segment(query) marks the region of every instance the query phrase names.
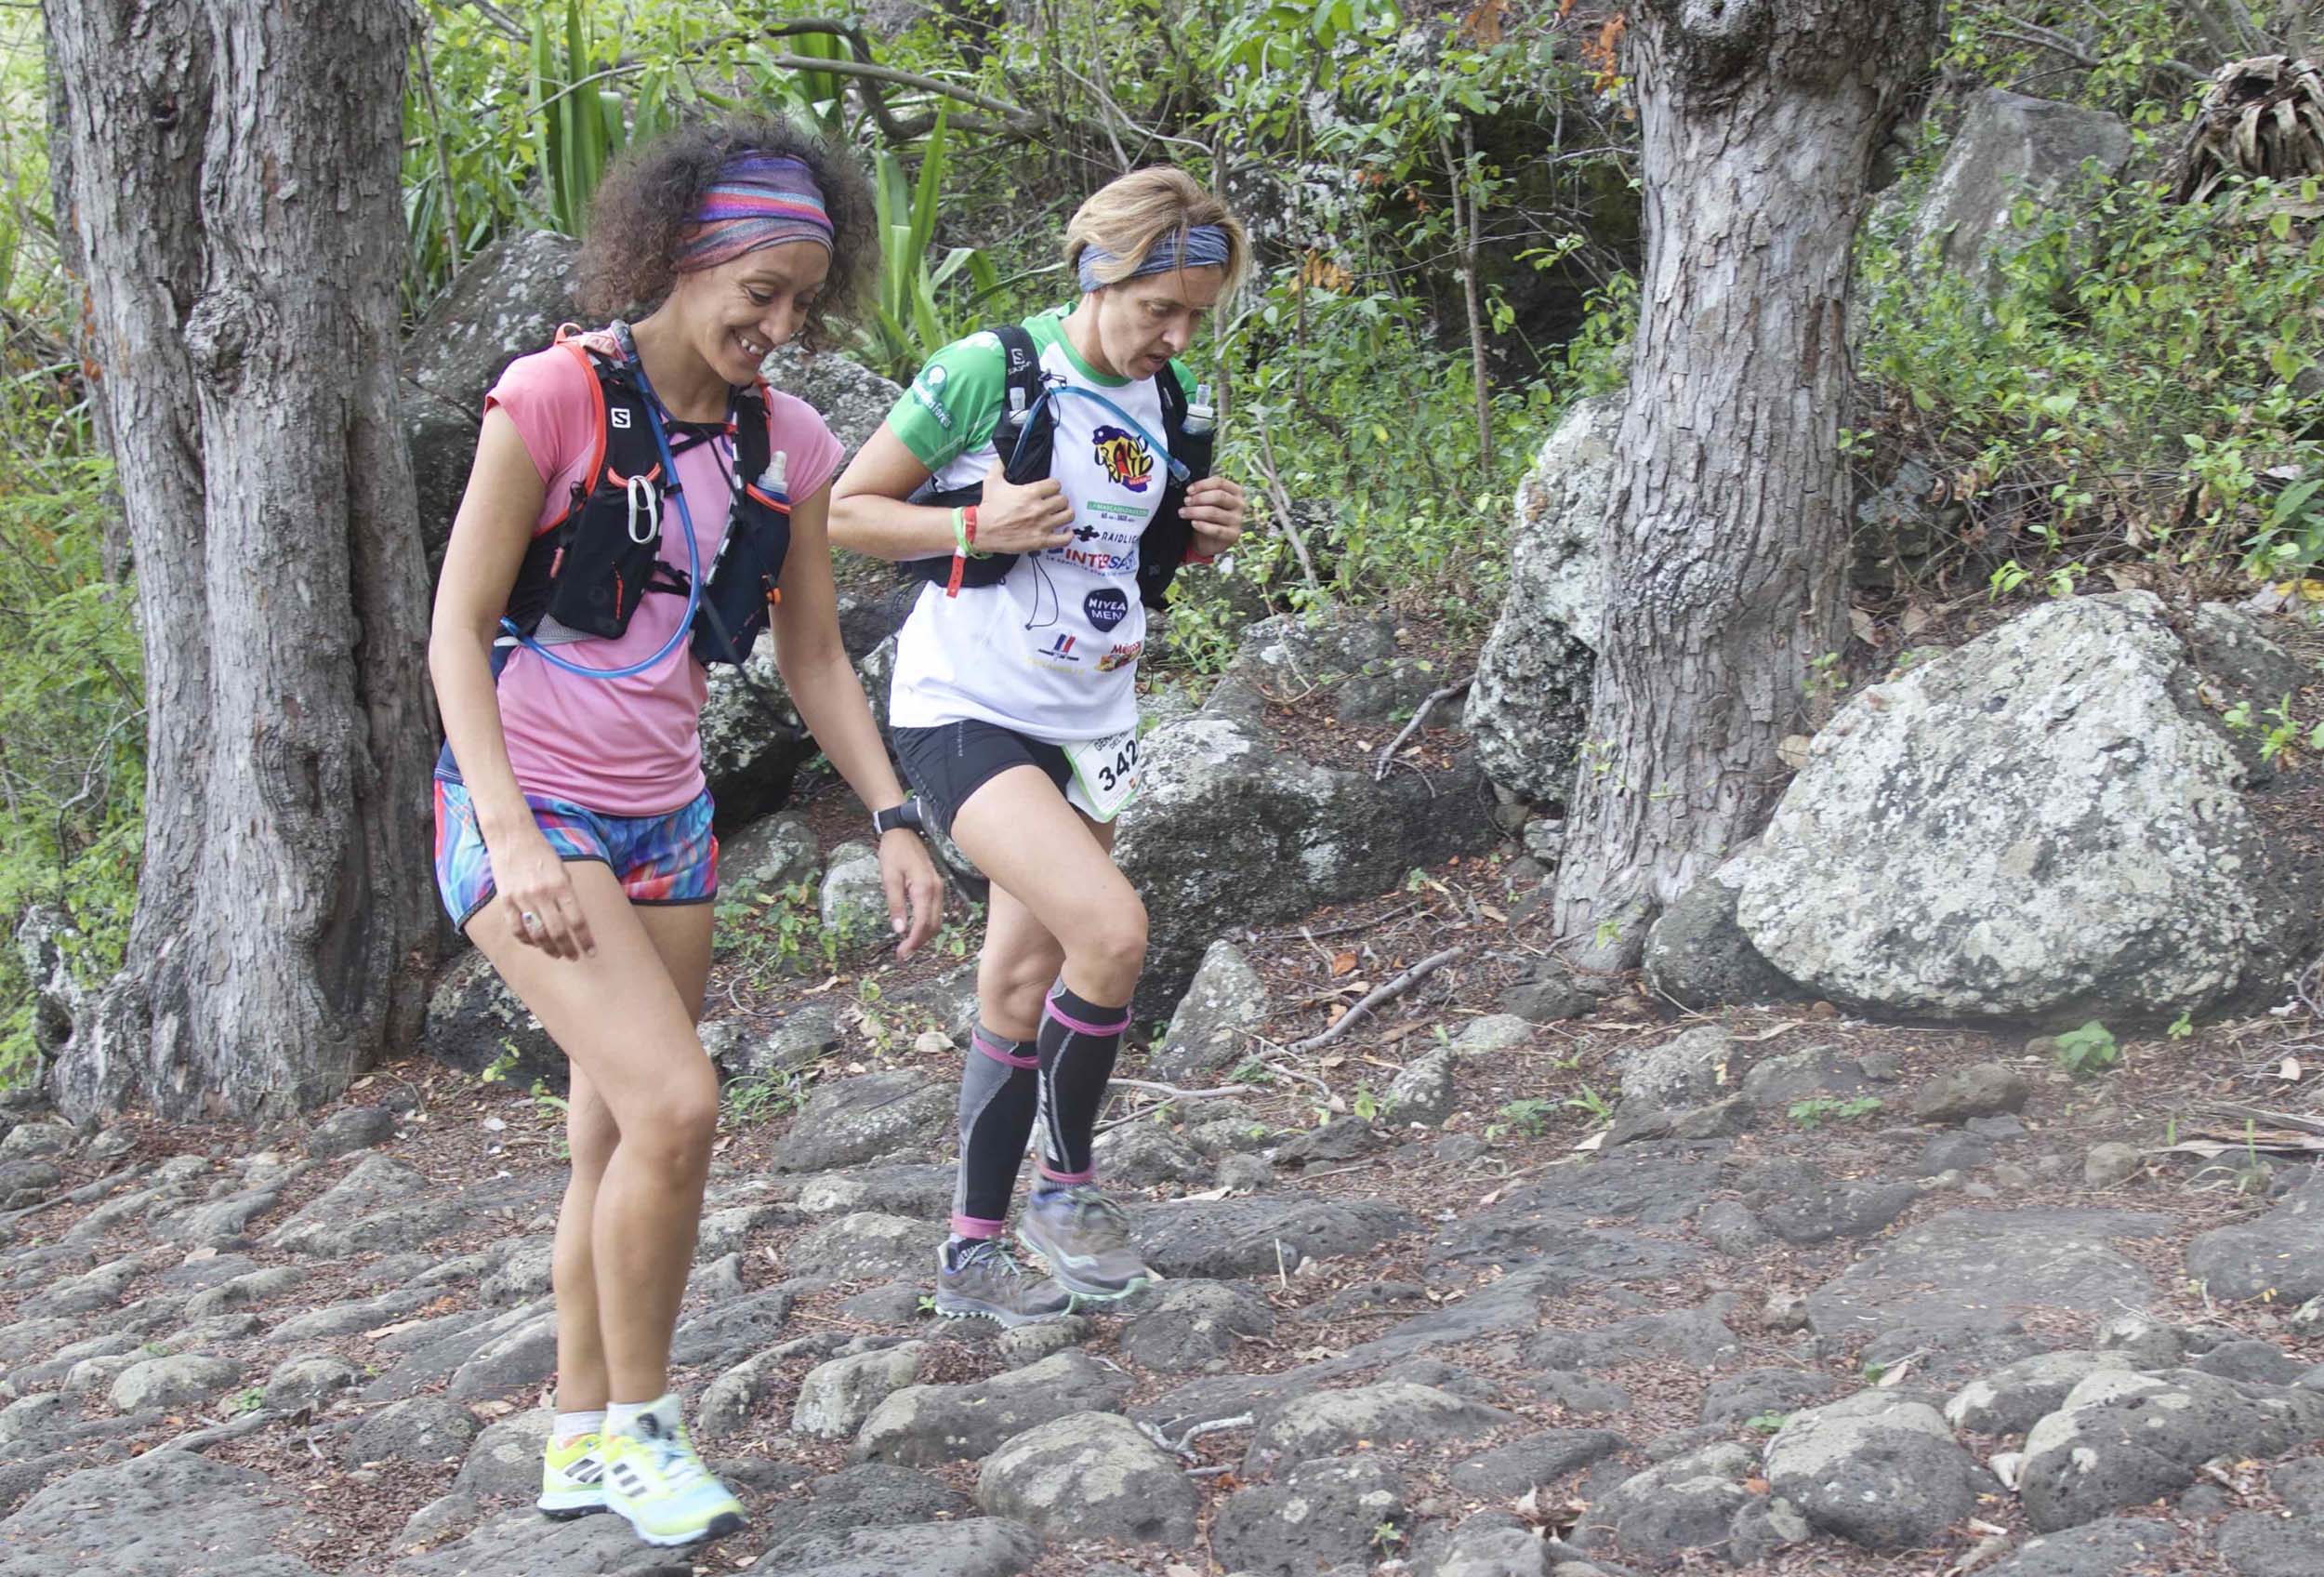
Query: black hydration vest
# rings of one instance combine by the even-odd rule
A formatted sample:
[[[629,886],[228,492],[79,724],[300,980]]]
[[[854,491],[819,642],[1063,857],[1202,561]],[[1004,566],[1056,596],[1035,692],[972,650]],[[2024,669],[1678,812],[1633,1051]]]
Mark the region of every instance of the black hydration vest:
[[[521,636],[531,637],[546,618],[588,636],[620,637],[647,592],[687,594],[687,572],[661,559],[664,518],[674,520],[680,485],[675,475],[665,475],[655,426],[660,411],[636,378],[634,358],[561,329],[557,342],[589,366],[599,404],[598,435],[589,466],[572,486],[568,510],[532,539],[512,586],[506,620]],[[666,430],[671,456],[723,435],[732,439],[735,461],[729,498],[701,501],[726,510],[727,529],[710,562],[689,642],[700,663],[743,665],[780,597],[778,585],[790,537],[788,490],[768,473],[772,461],[768,405],[763,383],[735,391],[723,433],[709,423]]]
[[[1189,484],[1209,474],[1216,431],[1187,432],[1188,399],[1174,371],[1167,366],[1155,379],[1163,413],[1163,439],[1170,455],[1187,469],[1185,481],[1168,471],[1160,505],[1140,537],[1137,578],[1141,601],[1150,608],[1163,608],[1169,585],[1192,549],[1192,529],[1182,511]],[[1050,476],[1054,447],[1055,399],[1040,368],[1038,348],[1025,327],[1011,323],[992,329],[1003,347],[1005,380],[1002,408],[991,440],[1010,484],[1024,485]],[[1003,580],[1021,554],[996,553],[964,561],[960,587],[990,587]],[[931,480],[909,497],[908,502],[949,509],[981,502],[983,483],[954,489],[937,489]],[[898,569],[904,576],[946,585],[955,567],[952,555],[902,560]]]

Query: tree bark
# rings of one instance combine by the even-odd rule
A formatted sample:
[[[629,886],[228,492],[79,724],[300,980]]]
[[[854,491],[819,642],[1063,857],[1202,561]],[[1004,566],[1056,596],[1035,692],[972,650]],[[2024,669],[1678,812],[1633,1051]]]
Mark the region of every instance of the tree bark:
[[[1935,0],[1644,0],[1627,32],[1641,121],[1646,257],[1626,407],[1604,537],[1607,592],[1591,705],[1556,895],[1558,930],[1596,965],[1634,963],[1653,917],[1758,829],[1785,779],[1776,747],[1800,718],[1814,658],[1840,648],[1846,632],[1847,475],[1837,441],[1851,386],[1846,328],[1851,246],[1876,152],[1937,41]]]
[[[398,166],[403,77],[416,19],[404,0],[343,0],[325,25],[268,0],[58,0],[46,7],[69,172],[59,212],[87,263],[88,332],[136,561],[149,701],[146,854],[125,967],[50,1068],[51,1092],[73,1118],[142,1099],[168,1117],[282,1109],[324,1100],[417,1028],[424,968],[442,934],[429,895],[426,796],[432,722],[424,670],[425,584],[409,466],[395,412],[396,290],[404,253]]]

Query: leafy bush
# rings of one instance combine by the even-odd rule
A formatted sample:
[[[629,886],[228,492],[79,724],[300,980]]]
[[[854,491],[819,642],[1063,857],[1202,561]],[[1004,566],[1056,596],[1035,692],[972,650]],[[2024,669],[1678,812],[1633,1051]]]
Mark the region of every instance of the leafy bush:
[[[2082,219],[2072,205],[2019,201],[1991,299],[1971,280],[1906,255],[1909,201],[1887,205],[1862,245],[1865,371],[1877,385],[1882,433],[1938,465],[1950,496],[1969,506],[1968,526],[1938,553],[1932,572],[1965,571],[2006,593],[2028,583],[2065,595],[2093,570],[2134,563],[2197,576],[2298,575],[2324,561],[2324,506],[2310,484],[2324,457],[2324,326],[2312,306],[2324,284],[2324,232],[2309,219],[2323,186],[2313,179],[2291,190],[2247,181],[2207,205],[2176,205],[2159,184],[2133,180],[2106,189]],[[2142,159],[2154,157],[2157,139],[2141,130]]]

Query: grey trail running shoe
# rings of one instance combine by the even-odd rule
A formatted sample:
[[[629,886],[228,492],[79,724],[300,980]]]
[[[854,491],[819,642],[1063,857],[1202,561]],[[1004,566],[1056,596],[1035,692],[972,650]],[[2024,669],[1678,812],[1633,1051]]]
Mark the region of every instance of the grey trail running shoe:
[[[995,1239],[981,1239],[941,1250],[938,1283],[933,1302],[937,1313],[950,1319],[987,1318],[1010,1328],[1065,1315],[1072,1309],[1073,1295],[1048,1277],[1035,1280],[1014,1261],[1004,1243]]]
[[[1154,1277],[1129,1239],[1127,1219],[1121,1208],[1092,1184],[1076,1184],[1050,1189],[1036,1188],[1020,1220],[1020,1240],[1047,1262],[1054,1280],[1079,1298],[1109,1301],[1128,1296]]]

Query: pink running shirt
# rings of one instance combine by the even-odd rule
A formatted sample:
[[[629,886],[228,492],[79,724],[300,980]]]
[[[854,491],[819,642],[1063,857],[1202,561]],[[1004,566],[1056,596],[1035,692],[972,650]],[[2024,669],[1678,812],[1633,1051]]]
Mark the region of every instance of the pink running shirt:
[[[508,753],[520,788],[615,816],[664,815],[688,804],[704,790],[698,717],[706,695],[704,671],[682,639],[663,661],[644,672],[615,680],[588,679],[557,669],[529,650],[515,649],[499,676],[497,696]],[[547,487],[539,527],[562,515],[595,447],[598,409],[591,370],[569,350],[553,346],[512,362],[487,395],[486,407],[498,406],[509,415]],[[793,396],[774,391],[769,398],[772,452],[787,453],[787,492],[795,500],[812,497],[831,481],[842,450],[816,411]],[[552,648],[567,661],[600,669],[619,669],[652,656],[680,624],[687,602],[682,595],[656,592],[643,597],[624,635],[614,640],[584,639]],[[700,562],[708,564],[725,527],[729,485],[720,459],[724,446],[698,443],[676,456],[676,470],[691,505]],[[675,505],[665,511],[662,559],[682,571],[687,562]]]

